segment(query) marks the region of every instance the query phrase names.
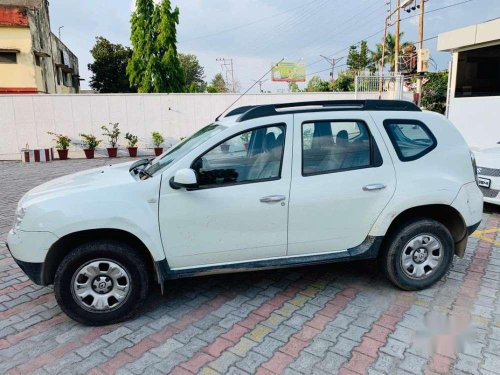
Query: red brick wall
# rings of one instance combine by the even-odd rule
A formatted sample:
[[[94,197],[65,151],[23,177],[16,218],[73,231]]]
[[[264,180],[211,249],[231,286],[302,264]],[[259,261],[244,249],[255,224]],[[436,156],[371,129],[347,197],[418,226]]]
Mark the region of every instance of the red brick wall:
[[[21,7],[11,6],[0,6],[0,26],[7,26],[28,27],[28,17],[25,9]]]

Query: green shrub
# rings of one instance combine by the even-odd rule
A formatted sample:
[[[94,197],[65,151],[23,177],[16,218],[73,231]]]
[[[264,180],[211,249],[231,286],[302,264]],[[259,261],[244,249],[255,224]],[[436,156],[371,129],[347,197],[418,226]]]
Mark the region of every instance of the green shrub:
[[[127,132],[125,135],[125,138],[128,142],[128,147],[131,148],[135,147],[138,142],[138,137],[135,135]]]
[[[119,129],[119,123],[111,123],[108,125],[112,126],[111,129],[106,126],[102,126],[101,128],[103,131],[103,135],[107,137],[112,148],[115,148],[117,144],[119,136],[121,133]]]
[[[158,148],[159,148],[165,140],[161,133],[157,132],[152,132],[152,138],[153,142],[157,149]]]
[[[94,135],[90,134],[80,134],[80,136],[85,147],[85,149],[95,150],[99,145],[102,141],[103,140],[98,140]]]
[[[64,150],[68,149],[69,145],[71,144],[71,140],[69,137],[62,134],[52,133],[54,132],[48,132],[49,135],[52,135],[56,137],[53,139],[56,143],[56,148],[60,150]]]

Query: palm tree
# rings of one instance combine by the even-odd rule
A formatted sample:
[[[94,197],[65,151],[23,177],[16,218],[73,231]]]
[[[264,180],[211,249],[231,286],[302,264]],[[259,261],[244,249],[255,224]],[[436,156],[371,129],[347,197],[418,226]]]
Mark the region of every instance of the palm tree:
[[[393,72],[395,68],[395,35],[388,32],[386,39],[386,45],[384,61],[384,67],[388,63],[390,67],[390,71]],[[382,53],[383,47],[382,43],[377,43],[375,51],[371,51],[371,57],[372,63],[369,69],[373,72],[379,68],[382,57]],[[399,54],[402,55],[404,50],[408,47],[413,46],[413,42],[404,42],[400,43],[399,50],[400,48]],[[402,31],[400,34],[400,41],[404,34]]]

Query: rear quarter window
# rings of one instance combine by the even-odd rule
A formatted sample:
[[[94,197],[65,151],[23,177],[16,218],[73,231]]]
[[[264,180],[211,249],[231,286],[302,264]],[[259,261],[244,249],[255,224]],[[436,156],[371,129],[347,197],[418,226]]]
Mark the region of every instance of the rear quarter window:
[[[384,120],[384,126],[400,160],[404,162],[415,160],[420,158],[432,151],[437,145],[436,139],[430,130],[423,122],[416,120],[409,120],[396,119],[392,120]]]

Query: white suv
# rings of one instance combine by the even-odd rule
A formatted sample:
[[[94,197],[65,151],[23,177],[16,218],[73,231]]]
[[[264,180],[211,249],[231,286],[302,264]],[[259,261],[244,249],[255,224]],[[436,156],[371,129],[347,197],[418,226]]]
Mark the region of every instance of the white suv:
[[[169,279],[210,274],[363,259],[377,259],[383,271],[396,286],[406,290],[415,290],[429,287],[445,275],[455,254],[463,257],[468,237],[478,226],[482,217],[483,197],[477,185],[470,151],[457,129],[444,117],[436,113],[424,112],[408,101],[367,101],[312,102],[255,106],[238,108],[184,140],[157,158],[89,170],[53,180],[30,191],[19,201],[15,225],[8,235],[8,247],[19,265],[36,284],[54,284],[56,298],[63,310],[73,319],[91,325],[109,324],[128,318],[139,308],[147,296],[149,284],[155,281],[163,285]]]

